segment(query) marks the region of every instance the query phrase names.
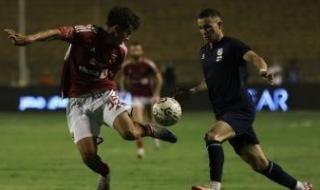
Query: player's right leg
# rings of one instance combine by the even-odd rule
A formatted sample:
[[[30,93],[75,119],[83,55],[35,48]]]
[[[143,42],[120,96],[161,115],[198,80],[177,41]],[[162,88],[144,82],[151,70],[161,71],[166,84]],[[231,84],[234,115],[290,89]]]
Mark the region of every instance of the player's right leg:
[[[133,121],[129,114],[131,107],[120,101],[115,91],[110,91],[107,97],[103,97],[103,101],[105,104],[103,110],[103,121],[104,123],[118,131],[118,132],[124,139],[129,140],[135,140],[140,137],[151,136],[149,137],[157,138],[164,141],[175,143],[177,140],[176,136],[171,131],[166,128],[158,126],[154,124],[144,124],[139,122]]]
[[[144,119],[143,120],[144,116],[144,108],[141,104],[141,106],[133,106],[132,114],[132,118],[134,121],[142,123]],[[143,139],[140,137],[139,136],[136,140],[137,150],[137,155],[138,159],[142,159],[144,156],[144,150]]]
[[[214,126],[206,133],[205,138],[206,145],[209,157],[210,177],[210,182],[211,180],[209,187],[201,186],[194,186],[193,185],[192,190],[220,190],[221,188],[221,182],[223,169],[224,159],[224,154],[223,150],[222,143],[227,140],[234,137],[236,134],[232,127],[227,123],[223,121],[217,121]]]
[[[145,105],[145,113],[147,114],[145,114],[150,122],[155,123],[155,121],[154,117],[152,113],[152,110],[153,106],[151,100],[150,100],[148,104]],[[154,144],[157,149],[159,149],[161,145],[159,139],[154,139]]]

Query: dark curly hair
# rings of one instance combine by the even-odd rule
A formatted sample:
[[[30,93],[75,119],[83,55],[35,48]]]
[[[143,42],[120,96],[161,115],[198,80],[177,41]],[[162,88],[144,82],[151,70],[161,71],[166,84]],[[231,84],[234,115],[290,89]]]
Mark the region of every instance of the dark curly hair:
[[[106,25],[110,27],[111,26],[118,25],[123,29],[129,29],[133,30],[133,31],[138,29],[140,24],[140,19],[132,10],[127,7],[115,6],[110,11],[107,17],[107,20]]]

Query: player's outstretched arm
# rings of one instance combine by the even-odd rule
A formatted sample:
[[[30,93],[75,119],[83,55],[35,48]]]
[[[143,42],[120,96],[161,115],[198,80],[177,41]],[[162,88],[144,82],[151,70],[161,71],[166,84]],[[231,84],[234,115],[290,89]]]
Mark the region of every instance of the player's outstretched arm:
[[[251,63],[256,66],[259,71],[260,76],[266,80],[272,85],[273,85],[273,73],[269,72],[268,70],[268,66],[264,59],[253,51],[251,50],[250,50],[243,55],[243,59],[248,62]]]
[[[195,95],[205,91],[207,91],[207,86],[204,78],[198,85],[192,88],[188,89],[178,89],[174,97],[176,99],[179,101],[183,101],[189,98],[193,95]]]
[[[161,73],[159,72],[157,72],[154,78],[155,85],[153,91],[152,103],[153,103],[157,102],[160,99],[161,91],[163,83],[163,78]]]
[[[61,34],[60,30],[56,29],[52,29],[28,35],[21,34],[11,29],[5,29],[4,31],[8,34],[8,38],[11,40],[14,45],[21,46],[25,46],[34,42],[39,41],[45,41],[49,40],[58,39],[59,35]]]

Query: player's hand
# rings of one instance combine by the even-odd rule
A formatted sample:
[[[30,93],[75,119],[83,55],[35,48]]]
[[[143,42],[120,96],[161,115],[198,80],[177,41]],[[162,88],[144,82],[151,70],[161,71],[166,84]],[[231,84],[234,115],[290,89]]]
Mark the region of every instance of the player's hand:
[[[15,31],[11,29],[4,29],[4,30],[8,35],[8,39],[10,39],[14,45],[20,46],[24,46],[30,44],[32,41],[28,36],[20,34]]]
[[[260,70],[259,73],[262,78],[266,80],[268,80],[266,81],[272,85],[274,85],[273,78],[274,80],[274,74],[266,70]]]
[[[152,95],[151,101],[152,105],[159,101],[160,99],[160,95],[154,95],[153,97]]]
[[[190,98],[192,94],[193,93],[189,90],[191,89],[185,89],[177,88],[176,90],[173,98],[177,100],[179,102],[184,101]]]

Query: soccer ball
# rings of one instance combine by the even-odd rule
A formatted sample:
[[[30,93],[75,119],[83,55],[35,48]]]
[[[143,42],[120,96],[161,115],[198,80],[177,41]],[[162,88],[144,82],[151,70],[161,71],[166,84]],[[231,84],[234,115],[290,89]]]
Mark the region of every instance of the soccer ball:
[[[153,106],[152,112],[156,122],[161,125],[165,126],[169,126],[173,125],[178,122],[182,114],[182,110],[180,105],[179,102],[172,98],[168,97],[163,97],[156,103]]]

